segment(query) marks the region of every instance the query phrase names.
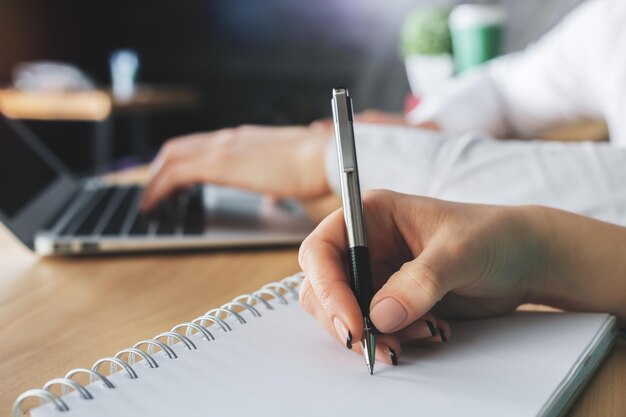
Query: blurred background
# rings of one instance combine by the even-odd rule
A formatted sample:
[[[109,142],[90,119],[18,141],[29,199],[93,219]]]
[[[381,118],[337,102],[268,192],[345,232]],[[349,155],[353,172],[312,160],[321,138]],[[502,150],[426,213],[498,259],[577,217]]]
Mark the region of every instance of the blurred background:
[[[48,61],[68,63],[80,69],[97,88],[107,89],[111,84],[110,56],[116,49],[131,49],[139,59],[138,83],[149,91],[164,93],[142,96],[140,101],[113,104],[115,115],[104,120],[28,120],[29,125],[74,173],[90,173],[97,169],[115,169],[148,160],[167,138],[200,130],[209,130],[246,123],[271,124],[307,123],[330,114],[330,88],[339,85],[348,85],[360,111],[369,107],[401,113],[405,107],[410,89],[400,42],[402,27],[411,10],[426,5],[452,6],[460,2],[408,0],[184,0],[125,0],[59,0],[44,2],[37,0],[0,0],[0,86],[7,90],[14,83],[18,63]],[[506,13],[502,52],[519,50],[540,37],[582,0],[500,0],[480,3],[499,4]],[[106,158],[100,161],[92,141],[110,135],[110,149]]]

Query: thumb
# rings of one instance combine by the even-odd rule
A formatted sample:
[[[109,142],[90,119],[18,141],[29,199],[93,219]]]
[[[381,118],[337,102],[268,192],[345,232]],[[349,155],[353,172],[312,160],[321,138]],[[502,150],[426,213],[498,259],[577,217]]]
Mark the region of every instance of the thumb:
[[[383,333],[392,333],[405,327],[429,311],[446,293],[441,275],[431,267],[424,263],[422,255],[416,259],[406,263],[390,277],[386,284],[375,294],[370,307],[370,318],[377,329]]]

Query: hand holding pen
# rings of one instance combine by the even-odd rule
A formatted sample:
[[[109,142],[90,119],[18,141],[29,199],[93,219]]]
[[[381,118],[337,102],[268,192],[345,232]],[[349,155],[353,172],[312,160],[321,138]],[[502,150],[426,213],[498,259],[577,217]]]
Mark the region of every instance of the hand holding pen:
[[[374,310],[370,313],[374,288],[380,288],[380,283],[373,282],[366,236],[366,224],[371,228],[371,222],[365,220],[361,198],[352,123],[352,104],[346,89],[334,89],[333,94],[333,112],[339,160],[344,218],[340,219],[337,212],[327,218],[304,242],[300,251],[300,264],[307,277],[302,286],[300,296],[303,307],[325,325],[328,330],[336,334],[347,348],[362,350],[369,372],[373,373],[376,357],[396,366],[401,342],[412,340],[446,341],[449,334],[449,328],[445,322],[437,320],[426,310],[405,329],[401,325],[411,316],[405,311],[399,311],[390,299],[382,299],[379,307],[374,299]],[[382,256],[388,256],[387,251],[377,247],[373,260],[376,274],[387,273],[387,277],[393,273],[393,265],[390,261],[378,266]],[[395,246],[397,233],[389,229],[389,236],[380,236],[381,230],[375,230],[374,237],[375,242],[391,240],[389,247]],[[393,333],[375,336],[372,319],[382,333]],[[406,250],[395,252],[392,259],[397,260]],[[332,220],[333,224],[332,230],[325,224]],[[379,219],[373,218],[373,224],[377,225]],[[394,334],[398,330],[405,330],[400,334]],[[389,221],[385,226],[393,226]],[[378,310],[381,314],[376,314],[376,306]]]

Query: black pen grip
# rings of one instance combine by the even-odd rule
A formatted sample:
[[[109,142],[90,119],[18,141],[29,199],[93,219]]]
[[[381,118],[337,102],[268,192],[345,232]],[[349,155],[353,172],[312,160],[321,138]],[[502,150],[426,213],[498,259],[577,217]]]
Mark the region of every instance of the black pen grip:
[[[370,305],[373,295],[371,268],[368,247],[363,246],[350,247],[348,252],[350,266],[349,264],[350,283],[353,291],[356,297],[362,313],[365,317],[369,317],[369,311]]]

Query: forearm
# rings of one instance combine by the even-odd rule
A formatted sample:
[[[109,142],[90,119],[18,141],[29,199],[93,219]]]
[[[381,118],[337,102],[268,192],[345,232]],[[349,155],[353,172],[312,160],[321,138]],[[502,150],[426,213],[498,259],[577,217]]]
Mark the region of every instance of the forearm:
[[[570,213],[554,209],[536,207],[529,209],[534,217],[534,223],[545,255],[537,266],[537,272],[532,278],[528,302],[545,304],[568,310],[583,311],[609,312],[617,317],[622,327],[626,325],[626,228]]]

